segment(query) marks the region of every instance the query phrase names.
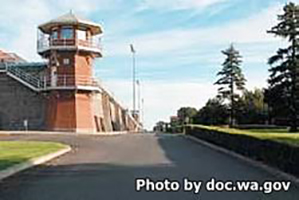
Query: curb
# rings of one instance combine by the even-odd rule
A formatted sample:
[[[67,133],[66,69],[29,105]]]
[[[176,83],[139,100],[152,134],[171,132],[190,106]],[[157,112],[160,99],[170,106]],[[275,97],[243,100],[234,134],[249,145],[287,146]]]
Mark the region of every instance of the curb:
[[[110,132],[94,133],[88,133],[86,134],[82,133],[84,134],[77,133],[77,135],[83,135],[98,136],[111,136],[124,135],[131,134],[135,134],[138,132],[130,131],[121,131],[119,132]]]
[[[39,131],[0,131],[0,136],[2,135],[6,136],[4,135],[74,135],[72,136],[77,135],[97,136],[112,136],[119,135],[134,134],[135,132],[126,131],[116,132],[111,132],[93,133],[85,133],[67,132],[57,132]]]
[[[183,135],[184,137],[193,141],[201,144],[207,147],[222,153],[224,153],[241,160],[246,162],[254,166],[262,169],[279,178],[286,179],[290,181],[291,181],[297,185],[299,185],[299,178],[273,167],[249,158],[249,157],[244,156],[233,151],[231,151],[225,148],[205,141],[197,138],[193,136],[187,135]]]
[[[30,160],[23,163],[18,164],[14,166],[8,168],[4,170],[0,171],[0,181],[19,172],[24,170],[47,162],[53,159],[61,156],[71,151],[71,146],[70,148],[69,146],[65,148],[56,152],[43,156],[36,158],[30,159]]]

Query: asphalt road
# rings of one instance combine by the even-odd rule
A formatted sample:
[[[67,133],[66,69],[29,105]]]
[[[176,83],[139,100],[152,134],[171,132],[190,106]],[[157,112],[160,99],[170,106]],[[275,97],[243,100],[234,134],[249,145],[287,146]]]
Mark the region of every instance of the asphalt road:
[[[260,192],[208,192],[203,189],[198,195],[191,192],[185,192],[181,189],[177,192],[135,192],[135,179],[148,177],[154,180],[163,180],[167,178],[171,180],[176,180],[181,182],[183,178],[206,181],[214,177],[218,180],[256,180],[260,182],[268,180],[278,180],[278,178],[264,170],[251,165],[246,162],[194,142],[181,136],[138,134],[140,135],[106,136],[69,136],[39,135],[17,136],[0,136],[0,140],[29,140],[58,141],[73,146],[73,151],[66,155],[41,166],[27,170],[0,182],[0,200],[120,200],[124,199],[137,200],[169,200],[270,200],[299,200],[299,188],[293,184],[288,192],[277,192],[267,195]]]

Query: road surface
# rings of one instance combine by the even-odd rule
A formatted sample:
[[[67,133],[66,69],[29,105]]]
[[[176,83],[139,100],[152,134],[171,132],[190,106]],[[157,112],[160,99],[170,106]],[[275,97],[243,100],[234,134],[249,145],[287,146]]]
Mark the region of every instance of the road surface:
[[[56,141],[69,144],[73,147],[73,151],[66,155],[41,166],[27,170],[0,182],[0,200],[120,200],[124,199],[135,200],[205,200],[282,200],[299,200],[299,188],[293,183],[289,192],[277,192],[267,195],[260,192],[208,192],[203,188],[199,194],[182,191],[182,187],[178,192],[147,192],[143,190],[139,192],[135,192],[135,179],[148,177],[155,181],[167,179],[181,181],[185,178],[192,180],[198,180],[207,181],[214,177],[218,180],[256,180],[260,182],[267,180],[278,180],[275,176],[246,162],[226,154],[217,151],[180,136],[145,134],[136,134],[132,135],[112,136],[94,136],[38,135],[16,136],[0,136],[0,140],[23,140]]]

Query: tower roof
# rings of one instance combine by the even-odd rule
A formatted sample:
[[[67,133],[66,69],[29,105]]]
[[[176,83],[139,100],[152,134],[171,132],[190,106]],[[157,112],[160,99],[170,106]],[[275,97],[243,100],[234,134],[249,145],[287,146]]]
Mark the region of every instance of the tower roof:
[[[100,34],[102,33],[102,30],[100,25],[93,22],[89,20],[79,17],[71,12],[70,12],[48,22],[41,25],[39,25],[39,29],[45,33],[50,33],[51,29],[56,26],[63,25],[77,25],[86,28],[90,28],[91,31],[93,35]]]

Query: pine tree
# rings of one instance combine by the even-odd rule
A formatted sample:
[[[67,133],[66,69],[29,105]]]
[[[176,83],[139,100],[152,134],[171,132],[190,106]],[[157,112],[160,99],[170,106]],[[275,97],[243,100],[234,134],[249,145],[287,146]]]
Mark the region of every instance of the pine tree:
[[[244,90],[244,88],[246,80],[244,76],[240,67],[241,63],[242,63],[241,58],[239,51],[236,50],[232,44],[227,50],[222,51],[222,53],[227,57],[222,65],[223,66],[222,70],[216,75],[221,77],[214,83],[221,86],[218,90],[219,94],[222,98],[230,100],[230,127],[233,127],[235,124],[235,101],[238,96],[235,92],[237,91],[235,90]]]
[[[271,66],[270,70],[269,87],[269,91],[276,91],[279,96],[286,100],[289,115],[288,117],[291,124],[290,132],[296,132],[297,130],[298,98],[298,85],[299,49],[299,42],[298,38],[299,30],[299,6],[292,3],[288,3],[283,9],[284,13],[278,16],[279,23],[271,29],[268,33],[281,37],[288,40],[289,45],[285,48],[280,48],[275,55],[270,58],[268,62]]]

